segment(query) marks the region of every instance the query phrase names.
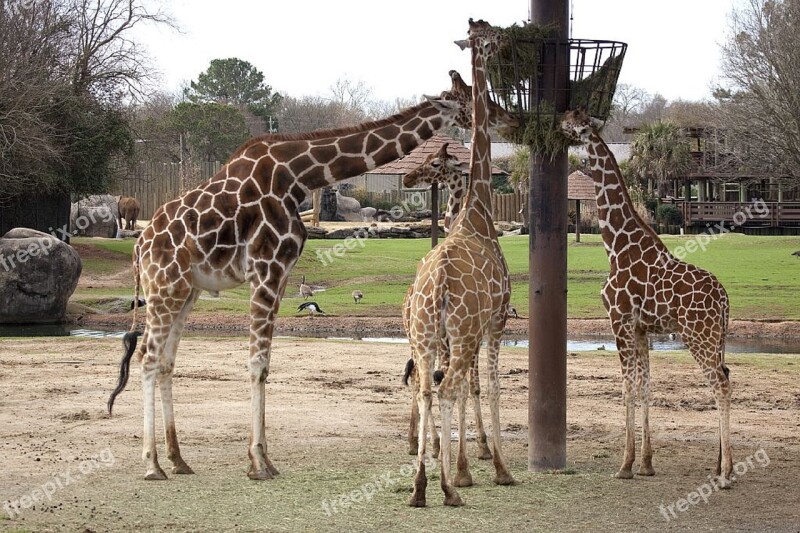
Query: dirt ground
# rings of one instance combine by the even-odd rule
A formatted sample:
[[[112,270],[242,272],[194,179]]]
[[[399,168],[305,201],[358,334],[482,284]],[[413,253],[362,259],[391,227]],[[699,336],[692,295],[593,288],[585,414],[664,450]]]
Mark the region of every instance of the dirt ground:
[[[112,419],[105,414],[105,403],[114,384],[121,347],[118,339],[48,338],[0,340],[0,500],[0,531],[304,531],[581,530],[604,531],[677,530],[800,531],[800,494],[796,485],[800,463],[800,355],[729,355],[734,390],[732,437],[739,476],[731,490],[716,491],[707,483],[717,456],[717,412],[700,371],[685,353],[652,355],[653,391],[651,417],[654,439],[656,476],[625,481],[612,479],[622,457],[623,421],[618,363],[616,355],[597,351],[571,354],[568,360],[568,469],[559,473],[527,472],[527,350],[504,348],[501,355],[501,424],[504,449],[517,485],[508,487],[493,486],[491,462],[477,460],[472,427],[469,454],[475,487],[459,489],[466,506],[444,509],[437,474],[429,471],[428,508],[416,510],[407,506],[412,481],[405,437],[409,414],[409,393],[399,382],[409,347],[400,345],[289,338],[276,338],[267,392],[267,424],[270,457],[282,473],[274,481],[248,481],[246,447],[250,415],[245,337],[185,337],[179,350],[174,387],[178,432],[184,457],[197,473],[160,482],[143,481],[141,395],[136,364],[127,390],[118,398]],[[161,465],[169,467],[160,432]],[[697,497],[705,490],[707,503]]]

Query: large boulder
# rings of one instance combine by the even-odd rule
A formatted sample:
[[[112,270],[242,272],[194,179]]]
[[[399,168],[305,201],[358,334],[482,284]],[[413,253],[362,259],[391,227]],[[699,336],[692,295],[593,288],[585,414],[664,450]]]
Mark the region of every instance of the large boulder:
[[[346,222],[360,222],[364,221],[364,217],[362,214],[362,209],[359,201],[354,198],[343,195],[337,190],[336,193],[337,215]]]
[[[76,288],[82,267],[80,257],[72,247],[48,234],[25,228],[15,228],[6,233],[0,240],[0,323],[56,323],[64,320],[68,300]]]
[[[72,234],[81,236],[114,238],[117,234],[118,224],[118,198],[111,195],[93,195],[74,203],[71,208],[70,225]]]

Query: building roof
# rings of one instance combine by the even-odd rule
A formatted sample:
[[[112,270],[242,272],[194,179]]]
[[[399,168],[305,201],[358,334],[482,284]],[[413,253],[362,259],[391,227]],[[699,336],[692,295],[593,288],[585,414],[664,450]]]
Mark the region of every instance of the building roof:
[[[580,171],[576,171],[568,176],[568,200],[595,200],[596,196],[595,192],[594,183],[591,177]]]
[[[424,162],[429,154],[438,152],[442,144],[449,143],[448,149],[448,153],[455,156],[465,166],[464,174],[468,174],[468,170],[471,156],[470,150],[459,141],[448,136],[442,135],[435,135],[400,159],[386,164],[366,173],[368,174],[382,174],[403,175],[413,170]],[[496,166],[492,166],[492,174],[506,174],[506,172]]]

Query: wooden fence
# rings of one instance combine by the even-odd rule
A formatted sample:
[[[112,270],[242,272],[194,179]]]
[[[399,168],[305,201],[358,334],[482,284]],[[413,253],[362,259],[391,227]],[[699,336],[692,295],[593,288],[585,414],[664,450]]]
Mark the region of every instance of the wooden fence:
[[[155,211],[163,204],[178,197],[184,192],[206,180],[218,172],[222,165],[217,161],[186,164],[174,163],[140,162],[127,178],[120,181],[111,194],[118,195],[131,196],[137,198],[141,204],[140,219],[145,220],[150,219]]]
[[[528,193],[512,193],[504,194],[492,193],[492,213],[494,221],[515,222],[524,222],[523,207],[527,205],[529,196]]]

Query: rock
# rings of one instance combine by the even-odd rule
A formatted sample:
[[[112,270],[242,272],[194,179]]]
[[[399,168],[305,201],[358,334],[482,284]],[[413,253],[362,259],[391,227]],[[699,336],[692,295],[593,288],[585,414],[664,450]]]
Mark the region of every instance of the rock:
[[[25,228],[15,228],[5,234],[0,240],[0,323],[55,323],[64,321],[68,301],[77,286],[82,267],[80,257],[73,248],[48,234]]]
[[[72,204],[70,218],[71,234],[92,237],[102,237],[113,238],[117,235],[118,223],[118,211],[117,198],[111,195],[94,195]]]
[[[359,222],[364,220],[362,213],[362,209],[359,201],[354,198],[342,195],[337,189],[336,194],[337,214],[343,221],[354,222]]]
[[[138,238],[142,231],[138,229],[134,230],[120,229],[115,237],[120,238]]]

